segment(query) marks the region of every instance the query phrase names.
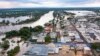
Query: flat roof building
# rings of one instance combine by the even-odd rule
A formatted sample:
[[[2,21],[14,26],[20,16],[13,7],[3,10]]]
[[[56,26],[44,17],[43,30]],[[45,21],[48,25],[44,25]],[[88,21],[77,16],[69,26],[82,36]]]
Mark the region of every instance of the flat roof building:
[[[30,48],[27,52],[22,55],[24,56],[48,56],[48,48],[44,45],[35,45],[34,47]]]

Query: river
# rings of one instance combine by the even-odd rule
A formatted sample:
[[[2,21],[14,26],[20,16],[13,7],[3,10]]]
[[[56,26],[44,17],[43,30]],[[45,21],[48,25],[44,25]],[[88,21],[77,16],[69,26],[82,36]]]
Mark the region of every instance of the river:
[[[34,27],[38,25],[41,25],[42,26],[46,23],[53,19],[53,11],[51,11],[47,13],[40,17],[40,19],[35,22],[30,23],[26,24],[16,25],[12,26],[14,25],[5,26],[1,26],[0,28],[0,32],[3,32],[1,33],[6,32],[13,30],[18,30],[23,27]]]

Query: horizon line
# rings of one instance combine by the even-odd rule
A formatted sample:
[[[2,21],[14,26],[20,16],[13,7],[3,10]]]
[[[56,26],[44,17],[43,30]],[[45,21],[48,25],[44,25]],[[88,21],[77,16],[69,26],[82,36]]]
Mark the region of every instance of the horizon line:
[[[100,8],[100,7],[22,7],[22,9],[27,8],[34,8],[32,9],[37,8]],[[0,8],[1,9],[21,9],[21,7],[17,7],[15,8]]]

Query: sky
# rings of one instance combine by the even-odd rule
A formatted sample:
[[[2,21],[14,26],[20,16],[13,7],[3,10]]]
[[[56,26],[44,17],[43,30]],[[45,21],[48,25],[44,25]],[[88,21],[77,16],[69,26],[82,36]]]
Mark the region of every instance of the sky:
[[[47,7],[59,8],[58,7],[62,8],[69,7],[100,7],[100,0],[0,0],[0,8],[33,8],[44,7],[48,8]]]

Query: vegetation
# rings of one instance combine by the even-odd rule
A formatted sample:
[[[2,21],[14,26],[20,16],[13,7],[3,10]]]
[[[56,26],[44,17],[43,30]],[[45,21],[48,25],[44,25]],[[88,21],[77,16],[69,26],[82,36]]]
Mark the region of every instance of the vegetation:
[[[19,30],[19,34],[23,40],[26,40],[31,37],[32,33],[31,34],[30,28],[26,27],[24,27]]]
[[[45,38],[45,42],[48,43],[52,42],[51,41],[51,38],[48,34]]]
[[[37,14],[42,14],[48,12],[50,10],[44,10],[32,9],[27,9],[23,8],[25,9],[4,9],[2,10],[1,8],[0,13],[0,17],[5,18],[6,17],[10,17],[8,18],[13,17],[26,16],[27,16]],[[35,15],[35,16],[36,16],[37,15]]]
[[[6,39],[7,38],[2,38],[2,41],[5,41]]]
[[[37,26],[33,28],[31,27],[24,27],[22,28],[18,31],[13,30],[13,31],[8,32],[4,33],[6,34],[6,38],[11,38],[15,36],[19,36],[24,40],[26,40],[31,37],[32,33],[35,32],[41,32],[45,29],[41,26]],[[4,38],[3,40],[5,40]]]
[[[0,16],[1,18],[5,18],[9,17],[8,18],[13,17],[17,18],[15,17],[26,16],[31,16],[30,19],[28,19],[24,21],[19,22],[19,19],[16,23],[12,23],[13,25],[20,24],[28,23],[33,22],[39,19],[40,19],[40,17],[46,13],[48,13],[50,11],[48,10],[43,11],[45,10],[40,11],[42,10],[35,10],[31,9],[33,10],[26,10],[28,9],[23,10],[25,9],[21,10],[21,9],[17,11],[15,10],[0,10]],[[0,23],[0,24],[4,25],[2,24],[8,25],[10,22],[8,20],[4,20],[1,22]]]
[[[100,49],[100,43],[93,43],[91,46],[92,49]]]
[[[41,26],[37,26],[32,29],[30,30],[33,32],[41,32],[45,29]]]
[[[6,38],[10,38],[16,36],[20,35],[19,34],[18,31],[13,30],[9,32],[4,33],[6,34]]]
[[[9,47],[9,41],[5,40],[1,45],[1,47],[5,50],[7,50]]]
[[[1,25],[9,25],[10,22],[7,20],[2,20],[2,22],[0,22]]]
[[[22,36],[20,37],[24,40],[27,40],[31,35],[31,33],[30,28],[26,27],[21,28],[19,31],[12,30],[14,31],[7,32],[4,34],[6,34],[6,38],[11,38],[15,36]]]
[[[18,46],[15,47],[15,48],[7,52],[8,56],[14,56],[20,51],[20,47]]]

